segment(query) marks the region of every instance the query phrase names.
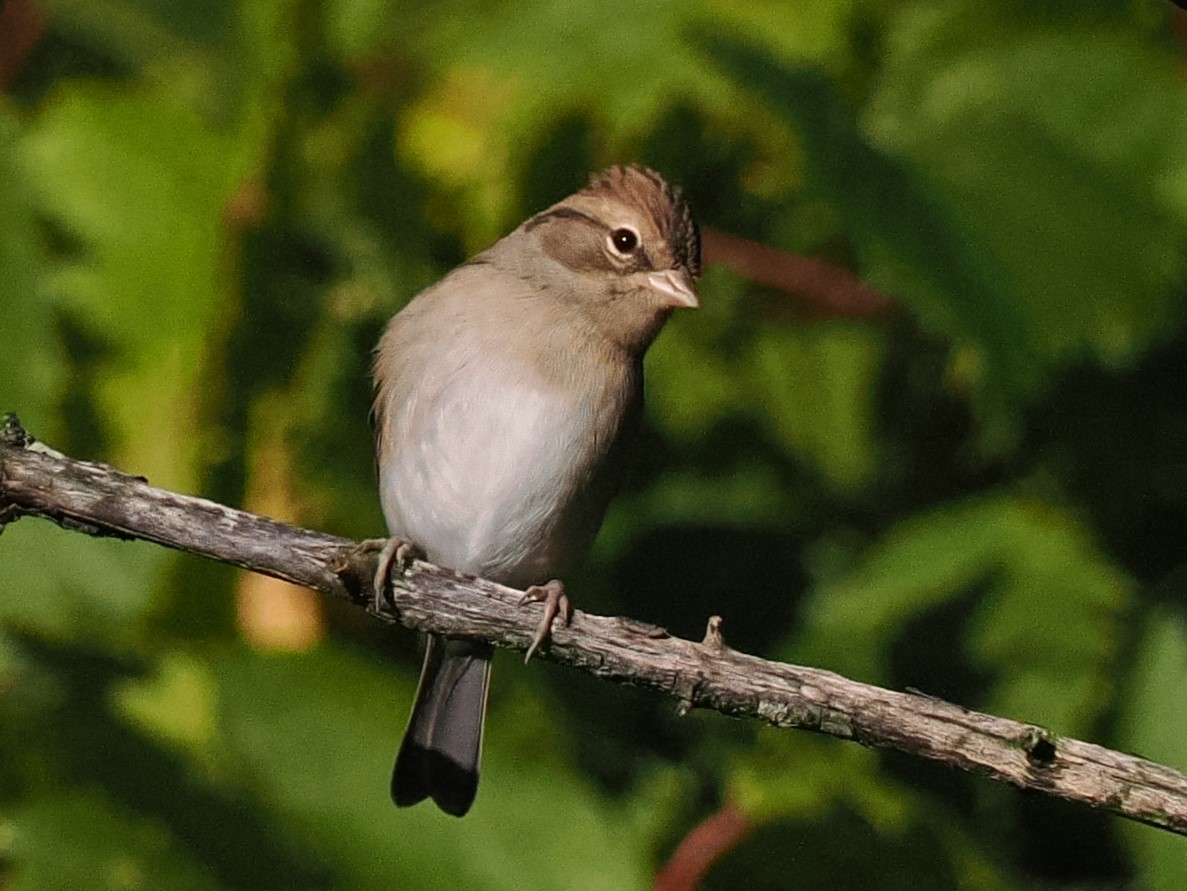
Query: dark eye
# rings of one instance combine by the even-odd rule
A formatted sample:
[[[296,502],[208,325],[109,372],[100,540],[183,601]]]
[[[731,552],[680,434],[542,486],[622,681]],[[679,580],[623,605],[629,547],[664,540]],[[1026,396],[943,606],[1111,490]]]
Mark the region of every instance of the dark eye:
[[[621,227],[614,230],[611,234],[611,241],[614,247],[619,253],[628,254],[634,250],[638,245],[639,237],[635,231],[626,227]]]

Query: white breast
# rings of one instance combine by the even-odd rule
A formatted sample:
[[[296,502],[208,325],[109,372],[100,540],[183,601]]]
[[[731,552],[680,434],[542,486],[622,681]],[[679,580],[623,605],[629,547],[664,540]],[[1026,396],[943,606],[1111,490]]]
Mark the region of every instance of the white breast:
[[[393,400],[386,420],[389,445],[380,465],[381,499],[390,531],[420,545],[435,563],[517,585],[547,581],[565,560],[565,542],[558,539],[558,522],[581,486],[574,473],[583,463],[588,413],[548,387],[522,362],[495,360],[489,353],[458,362],[455,348],[450,350],[455,363],[435,362],[412,379],[404,377],[400,398]]]

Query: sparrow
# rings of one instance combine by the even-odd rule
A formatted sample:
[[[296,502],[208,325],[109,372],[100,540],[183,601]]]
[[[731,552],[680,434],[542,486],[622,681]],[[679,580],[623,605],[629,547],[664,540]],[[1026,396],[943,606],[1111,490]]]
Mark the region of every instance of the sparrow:
[[[547,639],[557,614],[567,623],[572,613],[560,577],[591,546],[626,463],[643,406],[643,356],[674,309],[699,305],[694,283],[700,272],[700,233],[681,191],[650,169],[618,165],[592,176],[587,187],[544,210],[413,298],[390,322],[377,347],[373,368],[380,496],[389,533],[402,561],[414,553],[442,566],[525,590],[524,602],[543,601],[544,615],[527,657]],[[485,642],[429,636],[414,707],[394,767],[390,791],[396,806],[410,806],[430,797],[446,813],[462,817],[475,799],[493,647]],[[391,549],[375,582],[380,591],[391,565]]]

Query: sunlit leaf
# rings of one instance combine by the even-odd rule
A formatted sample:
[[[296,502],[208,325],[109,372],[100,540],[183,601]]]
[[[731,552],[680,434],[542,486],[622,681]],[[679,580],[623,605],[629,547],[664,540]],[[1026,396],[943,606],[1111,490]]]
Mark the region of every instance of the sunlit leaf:
[[[0,105],[0,219],[7,221],[0,228],[0,389],[0,414],[11,411],[18,412],[24,424],[42,436],[51,436],[54,431],[50,425],[52,401],[60,388],[63,370],[52,334],[52,307],[42,289],[41,277],[44,273],[44,257],[35,236],[33,208],[16,149],[20,130],[4,105]]]
[[[1001,325],[993,329],[954,298],[953,309],[965,334],[983,344],[994,362],[1028,338],[1029,379],[1039,383],[1050,366],[1089,355],[1111,365],[1127,364],[1184,311],[1177,287],[1186,266],[1187,197],[1181,185],[1187,173],[1187,103],[1176,62],[1134,33],[1096,28],[1019,30],[972,4],[948,4],[906,15],[890,38],[886,72],[867,117],[879,143],[911,165],[962,236],[979,278],[993,291]],[[1098,60],[1086,72],[1084,58]]]
[[[763,97],[795,126],[813,184],[838,208],[867,280],[908,303],[925,324],[965,347],[953,379],[977,395],[994,442],[1007,435],[1021,406],[1038,397],[1055,369],[1088,356],[1109,364],[1128,363],[1185,312],[1176,284],[1186,267],[1187,206],[1182,202],[1183,159],[1187,145],[1187,104],[1169,62],[1123,33],[1028,33],[1005,28],[998,44],[966,7],[949,5],[905,16],[865,127],[837,88],[817,70],[787,65],[747,44],[715,34],[704,37],[713,57],[741,83]],[[1085,56],[1110,60],[1084,79]],[[1119,96],[1126,96],[1124,115],[1114,113]]]
[[[219,683],[226,744],[249,763],[260,789],[323,859],[347,876],[350,887],[521,888],[525,869],[542,886],[561,888],[640,888],[645,876],[645,852],[616,808],[598,800],[550,751],[547,736],[527,729],[547,717],[519,707],[504,720],[495,698],[485,744],[483,782],[477,802],[463,822],[443,814],[430,804],[406,810],[395,809],[388,796],[391,765],[413,691],[412,678],[398,679],[346,653],[326,647],[302,656],[236,654],[219,660],[212,666]],[[539,832],[547,832],[547,844],[541,844]]]
[[[167,888],[182,891],[203,891],[220,887],[213,877],[201,863],[186,855],[161,825],[122,810],[96,793],[81,792],[46,798],[0,817],[0,855],[11,863],[11,872],[6,872],[6,887],[14,891],[71,891],[82,887],[102,891],[132,891],[143,888]]]
[[[1119,744],[1123,749],[1182,771],[1187,771],[1187,714],[1182,707],[1183,692],[1187,687],[1187,627],[1180,616],[1158,611],[1147,623],[1133,664],[1135,668],[1124,698]],[[1151,827],[1128,824],[1125,833],[1131,848],[1142,864],[1146,886],[1157,891],[1169,891],[1183,887],[1187,879],[1187,863],[1179,838]]]
[[[798,841],[806,850],[796,856],[798,874],[814,884],[844,887],[862,887],[876,881],[880,888],[943,887],[957,881],[951,876],[960,875],[961,886],[992,891],[1020,888],[1019,880],[986,855],[974,833],[919,792],[895,780],[881,769],[878,752],[803,732],[764,728],[754,749],[736,760],[730,778],[731,800],[757,825],[778,833],[792,846]],[[851,863],[844,880],[834,881],[838,861]],[[861,835],[863,856],[854,855],[854,835]],[[729,858],[714,876],[729,875]]]
[[[216,313],[226,304],[218,289],[223,243],[222,208],[245,168],[239,145],[204,122],[198,114],[153,91],[130,92],[88,83],[62,91],[42,113],[22,146],[34,189],[44,209],[84,242],[84,259],[57,275],[54,285],[58,297],[103,341],[117,345],[117,356],[96,389],[103,418],[113,429],[122,461],[161,484],[185,487],[190,469],[185,460],[196,448],[194,414],[202,351]]]
[[[879,364],[878,344],[872,333],[857,325],[836,324],[800,328],[768,326],[760,330],[745,357],[746,390],[741,393],[743,404],[755,412],[764,423],[772,426],[777,437],[798,459],[813,464],[843,488],[853,488],[870,473],[876,456],[872,429],[874,390]]]
[[[213,682],[206,667],[188,653],[172,652],[165,655],[159,663],[154,678],[129,680],[114,692],[114,704],[128,719],[168,744],[192,751],[199,751],[210,743],[215,733],[215,692]]]
[[[6,527],[0,540],[0,573],[5,581],[0,599],[0,620],[20,628],[58,635],[98,636],[112,641],[133,631],[135,621],[144,617],[154,604],[154,582],[171,555],[161,549],[145,543],[129,544],[87,537],[77,532],[62,530],[42,520],[27,519]]]
[[[969,660],[995,678],[986,708],[1017,719],[1040,722],[1064,733],[1084,732],[1105,707],[1112,692],[1118,623],[1130,598],[1130,583],[1068,515],[1028,499],[1003,496],[959,503],[900,523],[869,550],[852,572],[821,587],[814,596],[796,657],[873,683],[887,682],[891,646],[912,647],[912,640],[898,638],[908,623],[947,603],[978,593],[960,634]]]

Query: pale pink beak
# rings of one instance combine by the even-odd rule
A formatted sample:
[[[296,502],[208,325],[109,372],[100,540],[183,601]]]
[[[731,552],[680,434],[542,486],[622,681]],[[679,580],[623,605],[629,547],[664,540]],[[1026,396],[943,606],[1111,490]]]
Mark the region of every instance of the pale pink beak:
[[[665,304],[674,308],[697,308],[700,304],[690,277],[685,271],[674,269],[669,269],[650,273],[646,277],[647,285],[665,299]]]

